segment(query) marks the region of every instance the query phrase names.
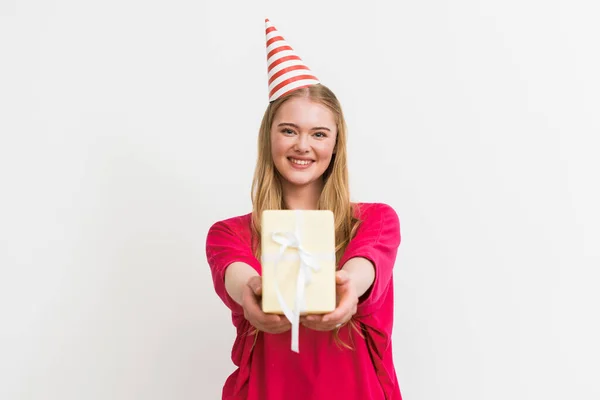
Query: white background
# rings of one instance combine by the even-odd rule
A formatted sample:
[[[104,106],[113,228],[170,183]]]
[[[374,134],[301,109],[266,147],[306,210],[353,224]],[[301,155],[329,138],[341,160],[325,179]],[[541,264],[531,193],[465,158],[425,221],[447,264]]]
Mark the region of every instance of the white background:
[[[343,104],[350,130],[349,150],[352,200],[386,202],[400,215],[403,239],[396,266],[395,362],[402,392],[406,400],[598,399],[600,230],[599,194],[600,66],[598,10],[593,1],[443,0],[390,2],[276,1],[251,2],[187,1],[27,1],[1,0],[0,16],[0,398],[45,400],[218,399],[224,380],[234,370],[229,358],[234,335],[228,312],[214,292],[204,252],[206,232],[214,221],[251,211],[249,192],[256,153],[256,133],[267,102],[264,18],[268,17],[322,81],[336,92]]]

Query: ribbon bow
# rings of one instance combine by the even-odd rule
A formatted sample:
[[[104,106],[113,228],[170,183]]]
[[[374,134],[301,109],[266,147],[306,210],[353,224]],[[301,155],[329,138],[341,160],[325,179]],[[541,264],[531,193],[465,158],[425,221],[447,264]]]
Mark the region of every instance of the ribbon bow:
[[[312,275],[312,271],[317,272],[320,268],[314,256],[303,248],[300,238],[299,225],[297,223],[295,232],[274,232],[271,236],[272,240],[280,245],[280,248],[274,265],[275,275],[275,289],[278,300],[284,314],[292,324],[292,337],[291,350],[295,352],[299,352],[299,324],[300,312],[306,308],[305,301],[305,286],[310,283]],[[294,308],[292,311],[286,303],[280,291],[277,276],[277,266],[282,259],[287,248],[292,248],[297,249],[300,262],[296,284],[296,294]],[[297,219],[299,220],[301,213],[297,212]]]

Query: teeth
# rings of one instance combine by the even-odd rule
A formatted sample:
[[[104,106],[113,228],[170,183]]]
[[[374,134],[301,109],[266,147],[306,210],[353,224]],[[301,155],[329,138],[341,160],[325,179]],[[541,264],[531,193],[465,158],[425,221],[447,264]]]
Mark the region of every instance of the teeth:
[[[299,165],[308,165],[311,161],[306,160],[302,160],[290,159],[291,161],[292,162]]]

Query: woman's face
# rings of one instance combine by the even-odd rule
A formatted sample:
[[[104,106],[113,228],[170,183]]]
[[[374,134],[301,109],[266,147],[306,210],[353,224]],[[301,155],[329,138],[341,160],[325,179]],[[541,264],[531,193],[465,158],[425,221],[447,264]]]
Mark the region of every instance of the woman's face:
[[[290,185],[299,187],[320,183],[320,179],[330,163],[334,152],[337,134],[337,130],[333,113],[325,106],[303,97],[297,97],[287,101],[278,109],[271,127],[271,150],[275,166],[285,181]]]

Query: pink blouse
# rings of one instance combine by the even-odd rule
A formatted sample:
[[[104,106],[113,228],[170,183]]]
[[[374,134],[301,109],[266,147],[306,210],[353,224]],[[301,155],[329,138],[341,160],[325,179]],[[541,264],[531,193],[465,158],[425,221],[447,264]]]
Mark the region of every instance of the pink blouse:
[[[399,217],[390,206],[380,203],[357,203],[356,214],[362,221],[355,236],[349,244],[338,266],[342,266],[352,257],[363,257],[369,259],[375,267],[375,281],[367,293],[360,299],[357,312],[354,317],[362,329],[364,339],[348,325],[340,328],[340,338],[353,348],[349,349],[340,346],[334,341],[333,332],[315,331],[300,325],[299,340],[300,354],[290,351],[290,331],[278,335],[260,332],[255,344],[253,334],[248,334],[253,328],[244,317],[243,309],[227,293],[224,282],[225,270],[232,262],[243,262],[251,266],[260,274],[262,267],[251,251],[251,213],[217,222],[211,226],[207,236],[206,251],[216,293],[231,311],[232,321],[237,330],[237,337],[232,348],[232,361],[237,367],[223,385],[222,399],[227,400],[397,400],[402,399],[392,356],[392,336],[394,302],[393,269],[400,241]]]

